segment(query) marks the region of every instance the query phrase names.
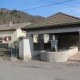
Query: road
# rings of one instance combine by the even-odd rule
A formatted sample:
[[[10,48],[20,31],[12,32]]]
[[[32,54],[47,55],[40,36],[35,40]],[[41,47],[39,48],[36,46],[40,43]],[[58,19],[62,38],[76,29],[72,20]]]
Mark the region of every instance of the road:
[[[70,61],[62,63],[53,63],[38,61],[33,60],[24,62],[19,61],[15,62],[10,61],[0,60],[0,80],[80,80],[80,62],[76,62]]]

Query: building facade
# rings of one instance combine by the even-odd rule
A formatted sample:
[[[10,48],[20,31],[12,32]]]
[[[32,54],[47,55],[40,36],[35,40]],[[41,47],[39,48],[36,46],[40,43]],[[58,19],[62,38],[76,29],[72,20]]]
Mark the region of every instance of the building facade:
[[[23,36],[26,37],[26,31],[23,31],[21,28],[25,26],[26,24],[26,26],[30,24],[28,23],[20,23],[18,24],[13,24],[7,25],[9,24],[5,25],[0,25],[0,43],[6,43],[10,44],[14,42],[14,41],[18,41],[19,37]],[[11,23],[11,22],[10,21],[10,23]]]

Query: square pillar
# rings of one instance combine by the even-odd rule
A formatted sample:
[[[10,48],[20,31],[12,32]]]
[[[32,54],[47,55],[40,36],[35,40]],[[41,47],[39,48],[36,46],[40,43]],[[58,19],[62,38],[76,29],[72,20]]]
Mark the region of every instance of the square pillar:
[[[51,34],[49,34],[49,42],[51,40],[55,40],[56,39],[55,35]]]
[[[19,58],[23,59],[24,60],[31,59],[32,58],[33,50],[33,42],[32,35],[28,35],[27,38],[20,38],[19,41]]]
[[[44,34],[44,43],[48,43],[49,41],[49,34]]]
[[[38,41],[40,44],[40,50],[44,50],[44,35],[42,34],[38,34]]]
[[[80,30],[79,32],[79,50],[80,48]]]

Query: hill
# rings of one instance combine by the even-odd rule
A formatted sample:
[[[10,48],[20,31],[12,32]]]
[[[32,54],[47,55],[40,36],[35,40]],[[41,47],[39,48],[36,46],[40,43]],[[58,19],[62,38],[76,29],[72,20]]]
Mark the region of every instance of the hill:
[[[24,12],[16,10],[10,10],[3,8],[1,8],[0,11],[0,25],[3,24],[8,24],[11,19],[13,23],[13,24],[18,23],[29,22],[33,22],[33,23],[40,20],[44,19],[44,17],[38,16],[34,16]]]

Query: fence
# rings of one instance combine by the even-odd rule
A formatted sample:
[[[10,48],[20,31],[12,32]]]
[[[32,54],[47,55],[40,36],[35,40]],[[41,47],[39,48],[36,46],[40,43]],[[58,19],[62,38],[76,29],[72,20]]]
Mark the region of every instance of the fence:
[[[19,55],[19,43],[17,41],[16,43],[12,43],[11,46],[10,50],[11,52],[11,57],[17,57],[18,59]]]
[[[0,44],[0,48],[8,48],[8,44],[6,43],[2,44]]]

